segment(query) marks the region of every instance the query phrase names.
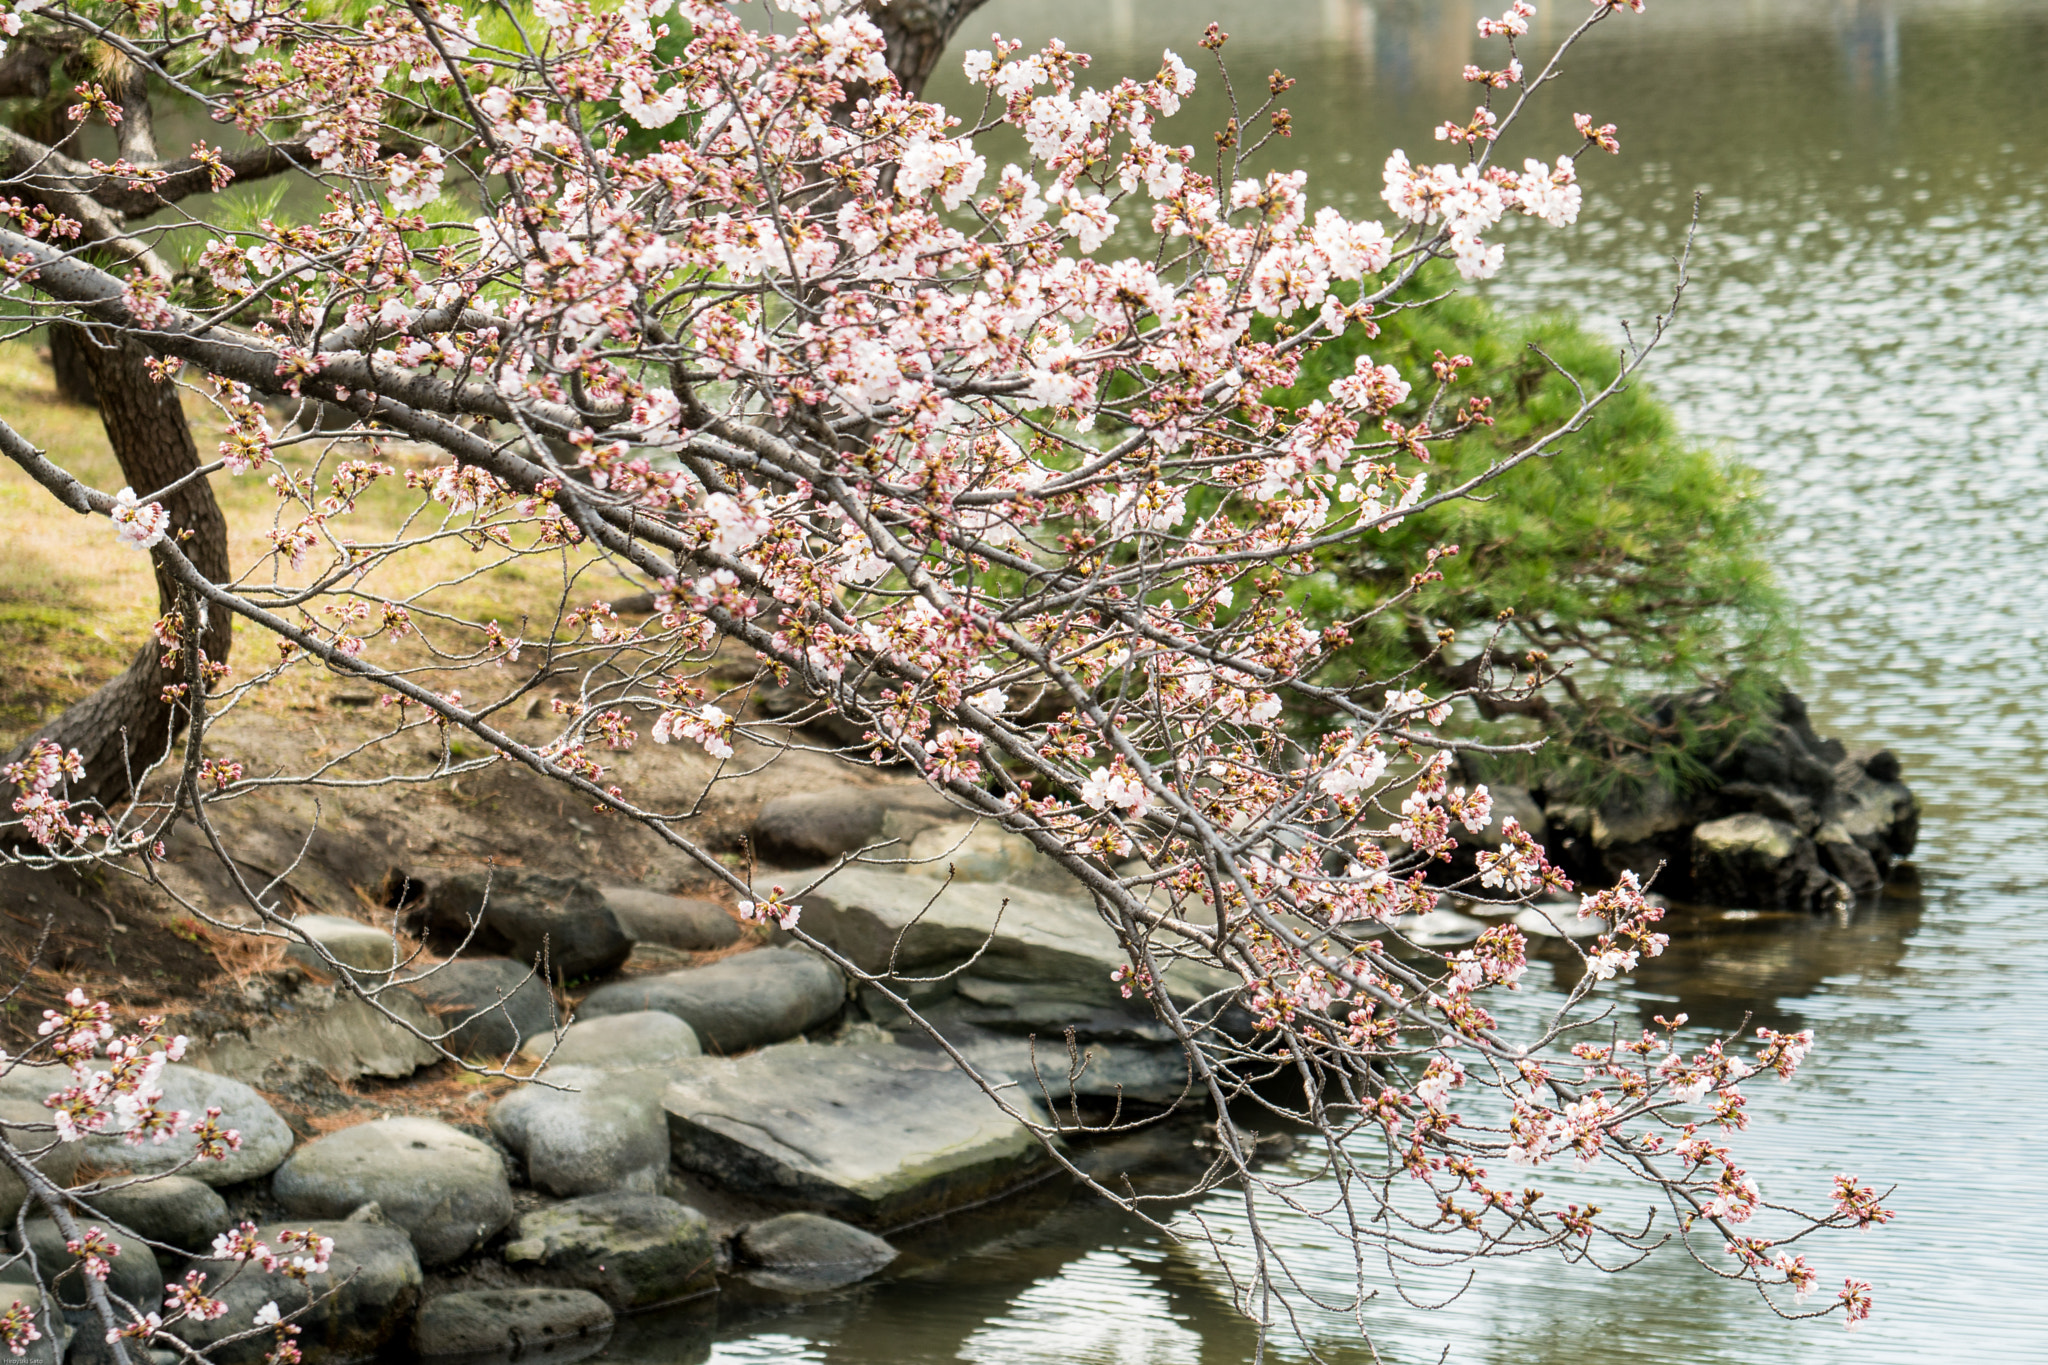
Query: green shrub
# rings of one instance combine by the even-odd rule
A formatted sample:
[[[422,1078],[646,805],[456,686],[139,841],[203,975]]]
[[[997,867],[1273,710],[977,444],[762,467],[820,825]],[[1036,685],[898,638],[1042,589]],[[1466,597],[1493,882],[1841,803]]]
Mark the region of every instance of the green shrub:
[[[1460,716],[1465,731],[1508,740],[1545,734],[1553,741],[1531,759],[1492,764],[1500,778],[1540,779],[1590,793],[1660,775],[1686,785],[1703,775],[1702,763],[1759,714],[1793,660],[1794,641],[1767,556],[1768,522],[1756,472],[1684,439],[1669,411],[1638,381],[1605,401],[1582,430],[1486,487],[1483,500],[1455,501],[1321,554],[1317,572],[1294,585],[1296,600],[1318,618],[1359,613],[1398,594],[1433,544],[1457,544],[1461,552],[1439,564],[1444,577],[1360,630],[1327,679],[1391,678],[1426,658],[1427,681],[1436,689],[1471,679],[1470,662],[1500,624],[1494,655],[1502,682],[1522,675],[1530,650],[1570,667],[1524,715]],[[1267,399],[1290,409],[1322,395],[1362,351],[1410,376],[1426,375],[1437,351],[1475,360],[1453,389],[1445,412],[1474,392],[1491,398],[1495,426],[1459,437],[1437,456],[1430,490],[1452,487],[1574,415],[1579,401],[1573,386],[1535,347],[1593,392],[1619,371],[1616,349],[1562,314],[1512,319],[1466,293],[1382,315],[1380,337],[1327,344],[1305,360],[1300,383]],[[1418,422],[1428,396],[1420,385],[1395,421]],[[1432,276],[1409,296],[1417,301],[1445,293],[1446,281]],[[1700,693],[1705,704],[1667,705],[1672,693]],[[1438,651],[1439,631],[1455,631],[1455,642]]]

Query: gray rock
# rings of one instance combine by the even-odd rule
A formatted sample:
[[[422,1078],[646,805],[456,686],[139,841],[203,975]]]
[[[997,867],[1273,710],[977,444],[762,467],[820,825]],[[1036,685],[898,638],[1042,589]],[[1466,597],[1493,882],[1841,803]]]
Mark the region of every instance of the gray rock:
[[[1028,1097],[1063,1109],[1075,1099],[1165,1107],[1184,1102],[1206,1103],[1207,1093],[1192,1077],[1186,1054],[1178,1045],[1078,1038],[1071,1055],[1063,1035],[1056,1033],[1025,1039],[948,1026],[940,1017],[941,1028],[977,1072],[1004,1075],[1018,1082]]]
[[[186,1063],[168,1064],[163,1074],[164,1108],[186,1111],[196,1119],[211,1107],[219,1107],[223,1124],[240,1132],[242,1145],[221,1160],[194,1161],[181,1172],[217,1188],[259,1178],[275,1170],[290,1152],[294,1139],[287,1124],[264,1099],[246,1084],[232,1078],[211,1074]],[[113,1124],[85,1141],[86,1158],[105,1173],[128,1171],[138,1174],[159,1174],[188,1163],[197,1149],[197,1139],[188,1133],[133,1148],[117,1135],[117,1125]]]
[[[661,1072],[613,1072],[584,1067],[550,1067],[545,1076],[559,1090],[536,1084],[521,1087],[495,1105],[489,1118],[493,1134],[524,1163],[529,1183],[551,1195],[571,1197],[611,1190],[656,1193],[670,1161],[666,1123],[659,1096],[666,1082]]]
[[[592,1351],[603,1342],[616,1321],[612,1311],[602,1298],[583,1290],[554,1288],[524,1288],[454,1292],[431,1300],[422,1308],[413,1330],[413,1349],[425,1357],[495,1353],[513,1360],[544,1353],[557,1362],[580,1358],[585,1352],[573,1348],[587,1344]]]
[[[990,821],[958,821],[931,826],[910,837],[906,851],[889,850],[879,856],[912,860],[900,870],[912,876],[1005,884],[1056,893],[1074,894],[1078,884],[1055,860],[1040,851],[1029,840]]]
[[[1884,886],[1885,876],[1872,854],[1853,840],[1843,837],[1840,825],[1831,824],[1822,828],[1817,838],[1816,848],[1821,863],[1848,886],[1852,894],[1860,898],[1874,894]]]
[[[18,1151],[42,1154],[35,1157],[35,1167],[61,1186],[73,1183],[82,1153],[78,1143],[58,1143],[49,1110],[36,1099],[0,1097],[0,1120],[11,1125],[28,1125],[6,1129],[6,1141]],[[28,1197],[27,1185],[11,1166],[0,1164],[0,1226],[11,1227]],[[50,1084],[49,1093],[63,1089],[65,1083],[39,1075],[32,1078],[37,1085]],[[20,1068],[25,1071],[45,1069]]]
[[[31,1282],[0,1282],[0,1312],[7,1312],[18,1303],[32,1311],[40,1338],[27,1346],[24,1356],[8,1358],[20,1365],[56,1365],[67,1357],[67,1349],[75,1337],[72,1329],[61,1312],[48,1309],[41,1289]],[[16,1265],[13,1272],[27,1276],[26,1265]]]
[[[713,1289],[713,1245],[708,1221],[696,1210],[659,1196],[615,1191],[576,1199],[522,1215],[503,1257],[512,1268],[534,1273],[553,1283],[592,1291],[622,1314],[688,1298]]]
[[[530,1037],[520,1048],[521,1058],[536,1064],[545,1061],[554,1066],[576,1066],[621,1070],[664,1065],[701,1054],[702,1049],[691,1025],[673,1014],[654,1009],[583,1019],[571,1024],[558,1038],[551,1032]]]
[[[67,1240],[52,1220],[37,1217],[26,1222],[27,1245],[35,1257],[40,1278],[50,1286],[59,1305],[68,1310],[83,1310],[89,1306],[83,1269],[67,1248]],[[153,1252],[141,1240],[100,1224],[119,1252],[110,1259],[112,1268],[105,1284],[110,1293],[129,1300],[144,1312],[153,1311],[161,1305],[165,1280]],[[96,1225],[89,1220],[80,1219],[81,1232]]]
[[[805,1292],[832,1289],[867,1278],[895,1260],[898,1254],[889,1243],[857,1227],[813,1213],[793,1212],[745,1227],[735,1241],[735,1259],[757,1270],[749,1278],[758,1284],[785,1292]]]
[[[986,1199],[1036,1174],[1048,1156],[1028,1128],[1005,1114],[943,1054],[889,1046],[823,1047],[792,1044],[769,1048],[739,1060],[700,1060],[677,1078],[664,1096],[675,1163],[745,1196],[807,1205],[859,1223],[888,1226]]]
[[[582,978],[606,973],[622,963],[633,947],[596,884],[582,878],[557,878],[501,869],[491,874],[469,873],[452,876],[433,889],[415,920],[422,936],[439,952],[454,953],[468,935],[469,951],[504,954],[523,964],[531,964],[544,957],[549,978]]]
[[[231,1221],[225,1201],[213,1188],[184,1174],[157,1177],[81,1195],[93,1212],[78,1211],[80,1219],[105,1219],[152,1240],[196,1254],[209,1248],[214,1238],[229,1227]]]
[[[980,978],[1058,988],[1072,998],[1106,1002],[1111,1007],[1151,1019],[1153,1011],[1140,997],[1124,1002],[1110,982],[1111,971],[1128,963],[1124,949],[1092,905],[1084,899],[993,884],[956,883],[939,891],[929,879],[851,867],[836,872],[824,886],[801,895],[802,925],[808,932],[864,970],[879,974],[894,969],[904,976],[927,976],[974,959],[973,972]],[[1167,970],[1165,984],[1173,998],[1184,1003],[1235,988],[1235,977],[1219,970],[1181,961]]]
[[[813,952],[788,948],[767,948],[737,954],[712,964],[658,976],[636,978],[599,987],[585,999],[579,1014],[588,1019],[646,1010],[669,1012],[689,1024],[706,1049],[727,1055],[791,1037],[831,1019],[845,1003],[845,984],[837,970]]]
[[[709,951],[727,947],[738,941],[742,927],[722,906],[706,901],[628,887],[604,887],[601,893],[627,937],[637,944],[650,943],[687,951]]]
[[[443,1123],[423,1118],[384,1118],[332,1133],[301,1148],[275,1172],[272,1191],[287,1213],[298,1217],[336,1218],[374,1200],[388,1221],[409,1234],[423,1266],[449,1263],[480,1246],[512,1220],[513,1207],[502,1158],[486,1144]]]
[[[215,1073],[254,1084],[262,1084],[280,1069],[310,1068],[342,1083],[364,1077],[400,1079],[439,1059],[439,1053],[420,1035],[438,1032],[433,1018],[418,999],[403,992],[386,992],[381,998],[383,1012],[343,989],[330,995],[331,1003],[316,1008],[313,988],[301,992],[299,1010],[275,1023],[251,1031],[246,1037],[226,1034],[190,1054],[193,1063]]]
[[[771,861],[794,865],[806,865],[829,860],[879,841],[886,807],[872,792],[853,787],[779,797],[766,803],[754,822],[751,830],[756,853]]]
[[[335,962],[367,974],[389,973],[405,962],[407,956],[390,934],[356,920],[329,914],[303,914],[293,921],[293,927],[315,943]],[[317,971],[332,974],[334,967],[305,942],[293,942],[285,949],[289,958]]]
[[[249,1264],[228,1279],[233,1263],[202,1260],[196,1266],[211,1276],[210,1290],[230,1306],[227,1315],[209,1322],[183,1318],[169,1329],[193,1347],[206,1348],[250,1327],[255,1312],[271,1301],[284,1313],[312,1306],[297,1322],[302,1330],[298,1340],[308,1365],[362,1360],[374,1356],[399,1337],[413,1317],[422,1292],[422,1272],[413,1245],[402,1229],[366,1221],[297,1221],[263,1227],[258,1235],[270,1245],[287,1227],[334,1239],[328,1273],[310,1276],[304,1284]],[[223,1365],[255,1365],[275,1345],[275,1337],[266,1335],[217,1349],[213,1357]]]
[[[551,992],[533,968],[505,958],[466,957],[421,970],[425,975],[402,983],[405,989],[421,1000],[434,1015],[441,1029],[450,1031],[443,1045],[458,1056],[484,1055],[499,1060],[509,1055],[529,1036],[551,1032],[559,1020]]]
[[[1693,829],[1691,871],[1697,893],[1708,902],[1768,909],[1784,908],[1829,909],[1845,887],[1818,867],[1814,844],[1791,825],[1751,812],[1702,823]]]

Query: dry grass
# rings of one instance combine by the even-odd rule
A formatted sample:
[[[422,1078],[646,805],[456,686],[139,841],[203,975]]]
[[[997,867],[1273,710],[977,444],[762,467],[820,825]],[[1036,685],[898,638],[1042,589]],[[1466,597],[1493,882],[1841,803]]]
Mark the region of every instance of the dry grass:
[[[116,542],[104,522],[79,517],[59,505],[11,464],[0,463],[0,687],[0,748],[17,739],[127,666],[158,610],[148,560]],[[499,619],[508,631],[528,639],[547,638],[562,607],[640,590],[585,553],[513,556],[447,535],[392,556],[363,582],[367,590],[468,619]],[[58,400],[44,354],[25,341],[0,346],[0,414],[60,465],[93,486],[112,492],[124,483],[94,411]],[[269,559],[268,530],[297,522],[260,476],[216,476],[212,482],[230,526],[230,564],[262,581],[304,582],[316,566],[297,574]],[[419,507],[419,495],[393,479],[382,481],[363,496],[343,533],[366,545],[395,536]],[[315,707],[336,680],[303,669],[256,704],[264,709]],[[365,447],[322,440],[293,443],[283,453],[290,466],[324,475],[339,459],[365,457]],[[203,459],[211,459],[221,424],[203,398],[185,397]],[[439,463],[431,450],[392,443],[379,453],[402,473]],[[237,649],[243,662],[274,657],[245,630]],[[390,661],[419,663],[420,652],[375,646]],[[411,535],[430,529],[434,523],[413,518]]]

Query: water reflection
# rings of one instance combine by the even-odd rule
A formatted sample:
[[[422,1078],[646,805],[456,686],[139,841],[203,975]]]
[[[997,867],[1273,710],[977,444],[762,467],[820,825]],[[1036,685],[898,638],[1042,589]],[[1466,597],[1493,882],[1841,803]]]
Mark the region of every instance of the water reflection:
[[[2048,151],[2035,133],[2048,109],[2048,2],[2017,0],[1660,0],[1572,60],[1569,88],[1537,113],[1554,133],[1577,108],[1621,124],[1625,156],[1590,165],[1582,231],[1518,230],[1496,295],[1519,308],[1572,303],[1600,327],[1658,307],[1695,190],[1709,190],[1690,313],[1654,378],[1691,430],[1765,468],[1781,528],[1778,552],[1814,655],[1805,689],[1822,730],[1891,744],[1924,803],[1920,887],[1828,921],[1695,922],[1621,994],[1624,1012],[1690,1013],[1701,1036],[1742,1022],[1819,1029],[1824,1045],[1797,1083],[1757,1091],[1746,1151],[1769,1196],[1814,1196],[1835,1169],[1900,1179],[1895,1228],[1823,1253],[1822,1270],[1876,1281],[1880,1316],[1857,1338],[1830,1325],[1788,1328],[1674,1256],[1612,1281],[1529,1259],[1491,1268],[1473,1291],[1436,1316],[1382,1298],[1366,1317],[1391,1359],[1570,1365],[2040,1359],[2048,1318],[2037,1294],[2048,1193],[2037,1173],[2048,1098],[2012,1061],[2015,1046],[2041,1037],[2040,1001],[2048,996],[2048,786],[2038,688],[2048,654],[2048,445],[2040,431],[2048,393]],[[849,1364],[1245,1361],[1251,1343],[1206,1255],[1163,1247],[1127,1219],[1072,1206],[1042,1211],[991,1245],[939,1247],[900,1280],[765,1317],[739,1307],[668,1356],[616,1341],[609,1358],[638,1362],[810,1360]],[[1477,48],[1470,21],[1482,7],[1448,0],[999,0],[971,19],[964,48],[995,30],[1033,42],[1057,33],[1096,55],[1095,79],[1150,75],[1165,45],[1191,57],[1203,23],[1221,20],[1237,71],[1294,73],[1297,136],[1282,149],[1328,200],[1378,213],[1379,160],[1391,145],[1434,148],[1428,129],[1470,97],[1456,73]],[[1204,142],[1221,109],[1211,80],[1161,136]],[[1301,1230],[1301,1267],[1340,1298],[1351,1270]],[[1327,1359],[1363,1360],[1354,1329],[1334,1319],[1315,1329]],[[1537,38],[1579,20],[1583,3],[1541,3]],[[929,91],[952,108],[969,103],[950,70]],[[1577,973],[1560,955],[1542,985],[1562,990]]]

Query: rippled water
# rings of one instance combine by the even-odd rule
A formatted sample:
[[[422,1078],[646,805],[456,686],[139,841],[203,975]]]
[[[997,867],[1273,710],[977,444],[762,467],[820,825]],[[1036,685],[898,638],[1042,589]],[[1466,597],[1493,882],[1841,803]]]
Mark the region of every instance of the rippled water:
[[[2048,392],[2048,151],[2038,133],[2048,106],[2048,4],[2011,0],[1654,0],[1571,61],[1569,88],[1543,111],[1559,132],[1574,109],[1621,124],[1624,156],[1588,167],[1588,210],[1577,231],[1518,230],[1496,296],[1519,308],[1569,304],[1612,331],[1661,307],[1693,191],[1708,192],[1684,320],[1652,380],[1693,431],[1768,471],[1784,577],[1801,607],[1813,665],[1806,689],[1822,732],[1892,744],[1925,805],[1918,896],[1895,896],[1842,922],[1771,926],[1685,942],[1628,996],[1645,1014],[1680,1007],[1710,1025],[1757,1018],[1817,1028],[1823,1047],[1793,1085],[1759,1090],[1746,1150],[1768,1196],[1819,1196],[1835,1169],[1899,1182],[1897,1224],[1823,1249],[1821,1269],[1875,1281],[1879,1316],[1859,1335],[1828,1323],[1787,1327],[1674,1254],[1612,1279],[1533,1260],[1492,1268],[1457,1305],[1433,1315],[1382,1302],[1369,1320],[1388,1358],[1468,1363],[2048,1361],[2048,1186],[2039,1157],[2048,1097],[2031,1062],[2048,1038],[2048,777],[2038,693],[2048,678],[2048,442],[2040,426]],[[1099,1209],[1066,1208],[982,1247],[926,1248],[915,1274],[842,1301],[764,1318],[743,1313],[615,1343],[614,1358],[1032,1365],[1140,1365],[1247,1360],[1251,1344],[1201,1254],[1148,1239]],[[1386,148],[1429,145],[1428,127],[1459,110],[1475,7],[1438,0],[1284,0],[1224,4],[1166,0],[1000,0],[969,22],[969,36],[1061,37],[1098,57],[1096,74],[1150,74],[1164,44],[1191,56],[1203,22],[1222,20],[1236,70],[1256,78],[1278,65],[1296,76],[1297,137],[1283,148],[1330,200],[1370,213]],[[1340,1323],[1316,1339],[1331,1359],[1363,1359]],[[1302,1261],[1342,1286],[1349,1262],[1307,1246]],[[1180,120],[1187,141],[1221,119],[1200,97]],[[1545,0],[1538,27],[1578,20],[1585,4]],[[959,103],[958,80],[939,79],[930,96]]]

